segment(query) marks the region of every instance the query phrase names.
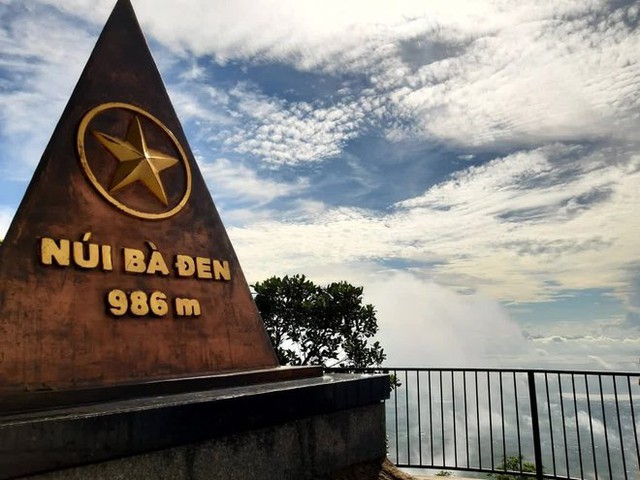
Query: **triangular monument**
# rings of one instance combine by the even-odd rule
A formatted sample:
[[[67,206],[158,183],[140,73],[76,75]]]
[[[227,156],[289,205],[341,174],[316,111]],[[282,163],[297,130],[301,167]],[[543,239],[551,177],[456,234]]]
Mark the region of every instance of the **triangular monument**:
[[[38,473],[54,471],[52,478],[163,478],[224,479],[231,478],[292,480],[319,478],[349,466],[385,457],[385,400],[390,392],[389,375],[323,374],[321,367],[280,367],[228,237],[209,194],[144,39],[129,0],[118,0],[46,149],[0,249],[0,480],[15,478],[43,478]]]
[[[0,249],[0,395],[23,392],[96,388],[141,382],[253,370],[272,369],[279,366],[233,249],[204,182],[128,0],[119,0],[103,31],[45,151]]]

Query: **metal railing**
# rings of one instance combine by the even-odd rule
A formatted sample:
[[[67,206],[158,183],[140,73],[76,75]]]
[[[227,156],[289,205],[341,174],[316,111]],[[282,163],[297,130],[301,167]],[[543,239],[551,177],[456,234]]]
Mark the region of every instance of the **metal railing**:
[[[472,471],[502,475],[508,478],[624,480],[640,478],[640,464],[638,403],[640,399],[638,373],[587,371],[498,369],[418,368],[349,369],[333,368],[327,370],[336,372],[389,373],[395,386],[386,405],[389,458],[401,467]]]

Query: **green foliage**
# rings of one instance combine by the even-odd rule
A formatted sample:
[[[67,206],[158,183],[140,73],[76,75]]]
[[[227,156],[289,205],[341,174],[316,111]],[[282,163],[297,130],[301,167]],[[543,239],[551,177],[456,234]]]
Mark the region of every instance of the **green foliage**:
[[[308,364],[354,367],[378,366],[385,360],[385,354],[379,342],[369,342],[377,332],[378,328],[375,309],[371,304],[362,305],[363,288],[354,286],[346,282],[334,282],[324,287],[316,285],[303,275],[272,277],[252,285],[256,293],[255,301],[281,364],[299,365]]]
[[[402,385],[402,383],[399,378],[396,374],[390,374],[390,381],[391,387],[392,389],[401,387]]]
[[[528,462],[522,460],[522,456],[512,456],[503,459],[501,465],[497,466],[496,469],[501,470],[520,471],[520,463],[522,462],[522,472],[532,473],[536,472],[535,464]],[[496,473],[498,474],[490,474],[489,477],[498,480],[527,480],[531,477],[527,477],[516,474]]]

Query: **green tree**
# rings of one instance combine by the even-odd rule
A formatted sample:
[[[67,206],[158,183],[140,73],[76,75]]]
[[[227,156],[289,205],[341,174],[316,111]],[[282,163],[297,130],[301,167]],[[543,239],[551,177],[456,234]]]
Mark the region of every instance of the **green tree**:
[[[522,456],[512,456],[503,459],[502,464],[495,468],[499,470],[520,471],[520,464],[522,463],[522,472],[532,473],[536,472],[535,464],[528,462],[522,460]],[[489,477],[498,480],[527,480],[531,477],[527,477],[516,474],[496,473],[498,474],[490,474]]]
[[[308,364],[353,367],[378,366],[385,360],[384,351],[378,341],[370,342],[378,330],[375,308],[371,304],[363,304],[362,298],[363,288],[354,286],[346,282],[335,282],[325,286],[316,285],[303,275],[272,277],[253,285],[256,303],[281,364],[299,365]]]

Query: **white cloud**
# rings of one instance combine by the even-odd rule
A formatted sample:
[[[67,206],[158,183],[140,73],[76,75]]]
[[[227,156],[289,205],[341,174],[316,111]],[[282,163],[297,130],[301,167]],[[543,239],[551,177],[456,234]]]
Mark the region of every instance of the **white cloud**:
[[[296,194],[307,188],[308,182],[302,178],[293,183],[279,182],[260,177],[256,171],[237,161],[232,161],[225,158],[219,158],[211,162],[200,162],[200,168],[204,178],[210,186],[211,194],[226,201],[250,202],[256,206],[265,205],[277,198]]]
[[[392,97],[404,115],[413,115],[428,135],[441,139],[478,147],[500,143],[532,143],[559,140],[590,140],[602,138],[633,139],[637,130],[640,98],[637,94],[637,86],[640,82],[640,32],[625,23],[626,18],[637,15],[631,7],[608,15],[601,10],[571,18],[554,16],[502,26],[490,35],[475,38],[459,55],[445,58],[413,70],[405,66],[402,77],[387,74],[383,81],[393,90]]]
[[[193,54],[200,57],[169,86],[182,116],[196,121],[203,134],[216,141],[225,138],[227,147],[241,154],[252,154],[274,165],[292,165],[337,157],[349,140],[361,134],[364,123],[386,113],[397,118],[386,126],[389,140],[414,135],[483,149],[500,144],[533,145],[542,142],[606,139],[633,140],[640,125],[640,96],[636,94],[640,78],[640,31],[631,27],[638,17],[638,8],[622,7],[612,12],[608,2],[476,2],[468,0],[455,2],[323,2],[292,6],[291,2],[270,0],[259,3],[194,1],[183,3],[141,0],[134,3],[145,32],[185,59]],[[53,121],[74,81],[92,42],[87,33],[67,18],[39,8],[38,15],[18,15],[11,27],[0,34],[0,44],[8,58],[37,59],[32,76],[18,91],[6,96],[5,125],[24,126],[23,111],[39,111],[44,123]],[[243,87],[226,92],[205,85],[204,70],[209,55],[219,62],[230,60],[285,63],[304,70],[361,73],[373,86],[348,98],[340,94],[323,104],[286,102]],[[113,3],[78,0],[63,3],[40,0],[66,13],[102,25]],[[33,140],[20,138],[14,147],[19,150],[42,146],[47,136]],[[184,93],[184,81],[201,91],[198,95]],[[50,91],[62,92],[58,100],[50,101]],[[224,106],[230,94],[236,97],[231,104]]]
[[[82,28],[52,11],[41,12],[37,15],[29,15],[27,7],[21,6],[27,14],[18,14],[8,23],[0,23],[0,69],[6,71],[8,88],[0,89],[0,101],[4,107],[0,110],[0,134],[3,146],[2,164],[4,175],[10,178],[28,178],[29,173],[38,161],[78,77],[94,42],[93,38]]]
[[[528,342],[537,352],[535,356],[521,359],[525,365],[535,365],[541,368],[553,368],[554,364],[562,363],[565,368],[597,370],[637,371],[638,359],[638,349],[640,345],[640,339],[635,332],[629,330],[625,332],[621,330],[619,336],[612,336],[584,334],[580,332],[589,331],[591,326],[580,323],[566,330],[570,334],[545,336],[532,336],[525,333]]]
[[[237,101],[237,111],[244,116],[242,123],[233,134],[224,139],[224,144],[242,154],[250,154],[274,165],[287,165],[324,160],[338,155],[347,141],[356,136],[364,114],[356,104],[338,103],[329,107],[324,107],[304,102],[287,102],[283,100],[272,99],[243,85],[239,85],[228,93]]]
[[[489,34],[513,24],[556,16],[579,14],[601,6],[604,2],[478,2],[471,0],[422,2],[418,1],[404,1],[394,2],[362,0],[343,2],[336,0],[317,3],[293,4],[285,0],[263,0],[258,5],[249,0],[230,3],[221,1],[193,0],[186,5],[148,0],[137,0],[136,9],[143,23],[157,38],[176,49],[186,48],[198,55],[213,55],[220,61],[243,58],[260,58],[291,63],[301,68],[343,68],[352,64],[373,66],[380,57],[375,54],[400,40],[409,40],[421,35],[428,34],[449,40],[458,40],[476,35]],[[89,11],[88,2],[75,0],[74,10]]]
[[[613,9],[607,1],[562,2],[476,1],[330,2],[295,4],[282,0],[234,3],[193,0],[185,4],[166,1],[137,0],[135,8],[146,32],[180,56],[196,55],[206,63],[208,55],[222,63],[231,60],[284,63],[303,70],[358,73],[368,78],[374,87],[360,99],[345,105],[340,99],[335,105],[311,105],[313,112],[303,115],[292,105],[278,105],[275,99],[262,99],[251,109],[256,118],[265,113],[272,120],[250,125],[234,137],[243,153],[253,153],[275,163],[289,163],[333,157],[340,150],[343,141],[356,134],[359,114],[367,115],[367,97],[394,107],[394,114],[405,120],[389,127],[389,138],[401,138],[403,132],[480,148],[505,143],[514,144],[606,138],[633,139],[639,125],[640,97],[636,94],[640,78],[640,31],[632,27],[639,14],[634,6]],[[87,0],[76,0],[63,3],[42,0],[68,13],[99,23],[104,22],[111,2],[102,2],[97,6]],[[181,77],[192,80],[202,77],[202,65],[193,64]],[[304,135],[312,133],[315,145],[305,149]],[[331,117],[331,121],[318,122],[311,113]]]
[[[640,180],[640,158],[607,150],[589,154],[578,152],[578,159],[566,160],[576,153],[571,148],[557,145],[496,159],[481,167],[471,167],[432,187],[422,196],[402,202],[395,211],[384,214],[353,208],[336,208],[322,211],[299,221],[265,221],[229,231],[246,264],[258,266],[255,278],[261,278],[276,263],[280,269],[301,271],[322,264],[341,264],[400,259],[413,265],[412,269],[443,284],[467,290],[471,288],[503,301],[538,301],[552,298],[556,291],[564,289],[610,288],[622,291],[628,284],[628,265],[640,254],[636,240],[640,225],[637,211],[640,200],[637,185]],[[253,249],[258,244],[267,248]]]
[[[364,279],[366,300],[374,304],[378,313],[380,332],[379,336],[388,356],[387,364],[401,366],[493,366],[511,364],[518,358],[526,356],[532,345],[526,341],[519,327],[496,301],[477,295],[463,295],[445,287],[407,273],[395,272],[369,280]]]
[[[225,104],[229,101],[226,93],[212,86],[192,81],[187,83],[182,80],[176,84],[172,84],[168,88],[172,102],[180,119],[184,122],[195,122],[198,126],[200,131],[212,130],[215,128],[225,128],[237,122],[228,115],[224,108]]]
[[[318,102],[291,101],[270,97],[261,92],[257,86],[240,81],[227,90],[210,85],[207,78],[188,79],[181,78],[170,86],[171,96],[179,116],[185,122],[193,122],[196,134],[195,139],[206,143],[224,154],[235,153],[256,158],[272,167],[291,166],[307,163],[316,163],[339,155],[347,142],[360,134],[364,124],[380,116],[383,109],[382,101],[366,95],[356,100],[351,100],[346,92],[341,100],[331,104],[322,104]]]
[[[627,338],[578,334],[571,336],[556,335],[545,337],[533,337],[523,332],[518,324],[497,301],[481,295],[463,295],[447,287],[405,272],[372,273],[365,267],[366,275],[350,273],[340,276],[364,286],[364,299],[376,307],[380,330],[378,336],[388,356],[386,364],[396,366],[467,367],[471,365],[478,367],[507,366],[514,368],[566,368],[600,370],[637,371],[637,355],[640,339],[636,336]],[[583,323],[573,329],[581,332],[588,328]]]
[[[248,8],[241,2],[232,5],[193,1],[189,7],[141,1],[136,4],[144,24],[155,37],[178,53],[185,49],[199,55],[213,55],[220,63],[230,59],[284,62],[301,69],[337,72],[348,70],[366,75],[374,85],[375,97],[395,103],[397,115],[416,122],[410,130],[430,137],[479,147],[501,143],[528,143],[603,138],[632,138],[637,130],[640,97],[636,94],[640,76],[640,32],[630,26],[639,13],[632,6],[611,12],[607,2],[365,2],[336,2],[308,3],[293,8],[289,2],[267,1],[258,8]],[[252,149],[263,154],[258,138]],[[321,154],[326,157],[334,154],[329,150]],[[303,132],[307,125],[298,123]]]
[[[0,239],[4,238],[12,220],[15,212],[14,210],[8,207],[0,207]]]

